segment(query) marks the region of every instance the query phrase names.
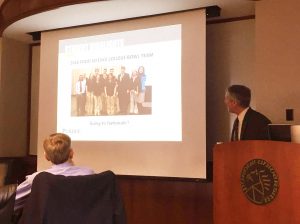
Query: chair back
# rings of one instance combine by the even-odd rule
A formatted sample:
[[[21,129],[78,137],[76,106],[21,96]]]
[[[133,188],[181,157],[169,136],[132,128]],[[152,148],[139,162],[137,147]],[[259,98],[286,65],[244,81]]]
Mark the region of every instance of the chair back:
[[[22,224],[40,224],[44,223],[51,224],[86,224],[84,223],[91,224],[126,224],[124,207],[120,196],[114,173],[110,171],[107,171],[99,174],[80,176],[70,176],[54,175],[49,173],[43,172],[37,175],[33,182],[31,193],[25,204],[20,222]]]

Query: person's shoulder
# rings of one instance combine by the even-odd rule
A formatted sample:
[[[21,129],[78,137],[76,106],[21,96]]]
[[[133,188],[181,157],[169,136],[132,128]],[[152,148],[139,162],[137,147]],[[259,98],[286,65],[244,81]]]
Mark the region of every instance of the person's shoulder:
[[[89,174],[94,174],[95,173],[94,170],[90,169],[92,168],[84,167],[85,171]]]
[[[25,181],[23,182],[32,183],[34,179],[38,174],[42,172],[43,171],[38,171],[33,173],[29,175],[28,174],[25,178]]]
[[[271,123],[271,120],[268,118],[263,114],[262,113],[255,110],[251,108],[249,108],[247,112],[247,114],[251,115],[250,116],[265,122],[265,123],[269,123],[267,124]]]
[[[26,178],[30,178],[35,179],[33,178],[39,174],[40,173],[44,171],[37,171],[33,173],[32,174],[27,176]]]
[[[80,166],[73,166],[73,168],[78,170],[84,175],[94,174],[95,173],[94,170],[88,167]]]
[[[71,176],[82,175],[87,175],[94,174],[94,171],[90,168],[83,166],[79,166],[67,163],[63,164],[61,164],[57,166],[54,166],[46,170],[45,171],[52,174],[57,175]]]

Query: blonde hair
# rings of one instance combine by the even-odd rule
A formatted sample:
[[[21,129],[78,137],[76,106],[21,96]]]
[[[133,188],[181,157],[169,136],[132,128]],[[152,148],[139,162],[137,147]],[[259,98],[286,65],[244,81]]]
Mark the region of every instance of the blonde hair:
[[[51,161],[54,164],[60,164],[66,162],[69,158],[69,157],[71,150],[71,139],[68,135],[61,133],[56,133],[52,134],[44,140],[43,145],[44,149],[47,159]]]

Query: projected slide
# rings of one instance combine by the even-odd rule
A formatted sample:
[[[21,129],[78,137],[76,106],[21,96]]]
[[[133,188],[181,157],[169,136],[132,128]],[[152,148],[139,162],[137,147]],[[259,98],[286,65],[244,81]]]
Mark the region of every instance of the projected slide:
[[[181,70],[181,24],[175,25],[85,37],[61,40],[59,42],[58,73],[57,116],[57,131],[66,133],[71,136],[72,140],[85,141],[182,141]]]

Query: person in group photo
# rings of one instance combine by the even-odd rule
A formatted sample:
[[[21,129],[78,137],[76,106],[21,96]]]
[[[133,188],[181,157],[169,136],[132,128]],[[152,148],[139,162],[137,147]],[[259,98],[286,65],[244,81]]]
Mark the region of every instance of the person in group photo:
[[[130,81],[131,80],[130,98],[129,114],[138,114],[138,110],[137,103],[138,97],[139,81],[138,74],[137,70],[133,70],[132,73]]]
[[[86,91],[86,107],[87,115],[93,115],[94,113],[94,87],[95,77],[93,73],[90,73],[90,74],[86,81],[87,88]]]
[[[86,111],[85,112],[86,95],[86,80],[84,79],[84,75],[80,74],[79,77],[78,81],[76,83],[75,89],[76,93],[77,105],[77,116],[84,116]]]
[[[107,115],[115,115],[117,111],[116,110],[116,95],[117,83],[115,79],[115,78],[112,73],[109,73],[108,75],[104,89],[106,98],[107,105]]]
[[[120,113],[121,114],[123,115],[128,114],[128,109],[130,98],[130,86],[131,88],[130,81],[130,77],[128,73],[126,73],[126,69],[125,66],[121,66],[121,72],[118,76],[117,81],[118,86],[117,89],[119,101]]]
[[[102,112],[102,107],[101,94],[102,88],[101,77],[99,73],[97,73],[95,78],[94,87],[94,93],[93,91],[94,99],[94,115],[97,116],[101,115],[100,112],[101,110]]]
[[[138,107],[139,114],[143,114],[145,113],[144,109],[143,104],[145,101],[146,82],[146,77],[145,70],[144,66],[140,66],[138,69],[139,86],[138,91],[137,107]]]
[[[101,96],[102,107],[101,112],[102,115],[106,115],[107,111],[107,105],[105,93],[104,89],[107,79],[108,75],[107,72],[107,68],[103,68],[103,70],[100,76],[100,80]]]

